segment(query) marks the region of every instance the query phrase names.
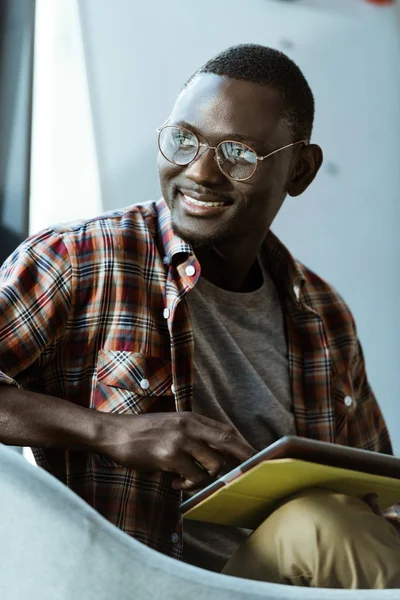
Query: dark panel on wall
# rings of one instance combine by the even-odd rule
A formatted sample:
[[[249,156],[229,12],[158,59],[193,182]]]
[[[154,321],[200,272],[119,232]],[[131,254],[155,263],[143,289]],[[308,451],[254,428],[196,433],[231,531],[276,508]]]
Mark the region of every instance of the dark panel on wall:
[[[34,19],[35,2],[31,0],[1,0],[0,5],[0,264],[28,234],[28,213],[32,91]]]

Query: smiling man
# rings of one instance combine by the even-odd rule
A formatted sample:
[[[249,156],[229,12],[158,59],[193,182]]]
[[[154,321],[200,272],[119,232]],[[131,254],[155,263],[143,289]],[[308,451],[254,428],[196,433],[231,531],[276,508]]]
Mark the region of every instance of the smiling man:
[[[395,506],[382,519],[364,501],[327,491],[308,490],[281,505],[255,532],[191,522],[183,527],[178,508],[182,496],[202,486],[231,464],[242,461],[287,433],[391,454],[388,432],[368,381],[352,315],[343,300],[330,286],[294,258],[269,229],[287,195],[298,196],[310,185],[322,164],[322,150],[310,141],[314,112],[313,95],[299,68],[281,52],[253,44],[229,48],[197,71],[180,92],[170,116],[158,131],[160,179],[163,199],[80,222],[52,227],[25,241],[2,267],[0,285],[0,440],[7,444],[33,446],[37,461],[128,534],[158,550],[202,567],[243,577],[317,587],[368,588],[400,587],[400,539],[394,526],[400,515]]]

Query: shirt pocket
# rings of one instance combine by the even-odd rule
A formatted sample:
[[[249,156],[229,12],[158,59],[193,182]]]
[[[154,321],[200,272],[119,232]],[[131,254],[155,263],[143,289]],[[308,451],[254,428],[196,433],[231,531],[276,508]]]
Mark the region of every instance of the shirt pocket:
[[[97,359],[96,380],[91,401],[91,408],[103,412],[128,415],[138,415],[153,412],[175,412],[175,397],[172,391],[172,363],[168,360],[136,352],[100,350]],[[125,467],[100,454],[92,454],[92,463],[95,470],[112,467],[120,472]]]
[[[96,375],[97,379],[91,405],[94,409],[104,412],[122,414],[142,414],[150,412],[163,412],[170,411],[175,409],[174,395],[172,391],[172,365],[171,361],[158,357],[135,352],[106,350],[100,350],[98,354]]]

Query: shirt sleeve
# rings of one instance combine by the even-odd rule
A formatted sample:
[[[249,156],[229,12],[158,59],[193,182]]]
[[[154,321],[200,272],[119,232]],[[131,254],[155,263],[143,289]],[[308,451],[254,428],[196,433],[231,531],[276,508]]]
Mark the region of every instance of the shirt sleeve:
[[[386,454],[393,454],[389,433],[381,410],[367,379],[364,357],[361,345],[357,340],[357,350],[354,357],[352,367],[352,372],[353,388],[355,393],[356,409],[354,416],[349,425],[349,445],[369,450]],[[394,523],[400,524],[400,505],[396,504],[385,511],[385,518]],[[356,328],[353,320],[355,336],[357,336]]]
[[[50,229],[22,243],[0,268],[0,383],[21,387],[17,377],[38,362],[45,364],[52,356],[63,334],[68,318],[71,301],[71,285],[72,271],[68,251],[61,237]]]
[[[389,434],[382,412],[368,381],[366,373],[363,351],[359,341],[357,341],[356,350],[352,365],[352,381],[355,398],[356,408],[353,417],[349,423],[349,445],[360,448],[373,451],[392,455],[393,452]]]

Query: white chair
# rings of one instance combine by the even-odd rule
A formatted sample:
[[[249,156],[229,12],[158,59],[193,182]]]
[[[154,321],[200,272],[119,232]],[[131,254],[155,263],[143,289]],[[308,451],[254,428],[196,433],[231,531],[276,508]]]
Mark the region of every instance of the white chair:
[[[21,455],[0,444],[0,600],[151,600],[159,599],[188,600],[262,600],[399,600],[400,590],[323,590],[265,583],[225,576],[187,565],[157,552],[134,540],[109,523],[76,495],[42,469],[32,466]]]

